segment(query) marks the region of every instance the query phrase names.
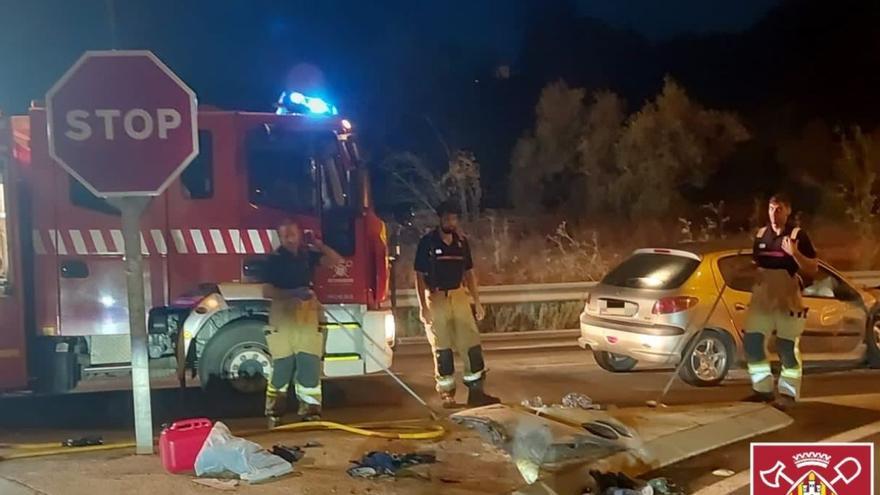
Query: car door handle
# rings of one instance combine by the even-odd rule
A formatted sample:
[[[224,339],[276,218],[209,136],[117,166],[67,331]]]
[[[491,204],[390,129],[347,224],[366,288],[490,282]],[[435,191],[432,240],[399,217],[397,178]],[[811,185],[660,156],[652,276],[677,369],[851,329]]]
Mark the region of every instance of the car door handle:
[[[744,304],[740,303],[736,303],[734,306],[734,310],[737,311],[745,311],[747,310],[747,306]]]

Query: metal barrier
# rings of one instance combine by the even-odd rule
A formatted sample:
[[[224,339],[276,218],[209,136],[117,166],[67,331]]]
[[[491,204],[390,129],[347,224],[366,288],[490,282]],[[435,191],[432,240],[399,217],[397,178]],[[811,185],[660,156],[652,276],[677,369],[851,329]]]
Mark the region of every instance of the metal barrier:
[[[481,300],[482,304],[506,304],[548,302],[557,302],[585,300],[586,294],[598,282],[575,282],[573,283],[525,284],[511,285],[485,286],[480,289]],[[848,281],[856,285],[871,287],[880,285],[880,271],[860,271],[842,273]],[[415,289],[406,289],[397,292],[398,307],[417,307],[417,302]],[[386,302],[386,307],[391,305]]]

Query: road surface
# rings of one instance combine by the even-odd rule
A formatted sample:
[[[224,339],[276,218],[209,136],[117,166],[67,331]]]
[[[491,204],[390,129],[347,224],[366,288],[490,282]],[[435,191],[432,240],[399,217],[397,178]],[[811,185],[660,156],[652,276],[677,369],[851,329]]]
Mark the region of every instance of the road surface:
[[[595,402],[623,406],[644,404],[646,400],[656,399],[672,372],[668,370],[650,370],[619,374],[608,373],[597,366],[589,353],[558,341],[542,346],[532,340],[524,346],[498,342],[488,345],[487,362],[490,369],[487,390],[513,404],[539,395],[545,403],[557,402],[570,391],[589,395]],[[111,437],[128,437],[132,414],[130,395],[125,389],[126,378],[110,377],[87,384],[77,393],[51,397],[18,396],[0,399],[0,437],[5,441],[55,441],[74,431],[95,430]],[[804,389],[805,402],[792,413],[796,421],[792,426],[758,440],[767,441],[793,441],[818,440],[880,420],[880,397],[860,399],[865,394],[880,393],[880,371],[863,369],[807,370]],[[331,420],[354,422],[425,417],[427,413],[387,376],[372,376],[330,380],[325,383],[326,418]],[[222,393],[207,393],[196,387],[184,389],[160,388],[153,393],[153,413],[157,425],[180,418],[203,416],[226,419],[242,425],[261,425],[262,397]],[[721,467],[738,472],[748,468],[748,442],[743,442],[667,468],[658,473],[676,479],[691,492],[720,481],[710,472]],[[750,394],[747,375],[741,370],[734,370],[722,387],[697,389],[677,381],[664,401],[668,404],[708,403],[740,400]],[[425,346],[408,346],[396,355],[394,370],[436,409],[440,406],[433,391],[431,357]],[[174,379],[156,379],[156,387],[170,387]],[[98,386],[112,386],[120,390],[100,392],[89,391]],[[465,401],[467,391],[459,389],[459,400]],[[867,439],[876,442],[875,434]]]

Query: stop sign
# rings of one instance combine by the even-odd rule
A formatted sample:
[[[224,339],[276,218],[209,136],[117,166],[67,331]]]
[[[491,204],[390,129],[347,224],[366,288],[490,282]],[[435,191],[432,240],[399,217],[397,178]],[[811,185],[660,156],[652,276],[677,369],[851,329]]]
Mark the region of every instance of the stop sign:
[[[84,54],[47,93],[46,101],[50,156],[95,194],[104,197],[160,195],[198,153],[197,106],[195,93],[150,51],[91,51]]]

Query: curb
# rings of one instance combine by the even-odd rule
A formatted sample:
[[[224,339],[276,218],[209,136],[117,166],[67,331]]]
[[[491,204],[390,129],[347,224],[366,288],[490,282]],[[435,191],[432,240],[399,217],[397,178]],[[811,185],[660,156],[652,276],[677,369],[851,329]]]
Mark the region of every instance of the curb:
[[[7,479],[9,478],[0,477],[0,492],[4,495],[36,495],[40,493],[20,483]]]
[[[481,342],[514,341],[543,340],[565,339],[570,338],[574,341],[573,345],[577,345],[576,340],[580,333],[578,329],[572,329],[568,330],[542,330],[515,332],[485,333],[481,334]],[[413,336],[411,337],[402,337],[397,339],[396,346],[423,345],[429,344],[425,336]]]

